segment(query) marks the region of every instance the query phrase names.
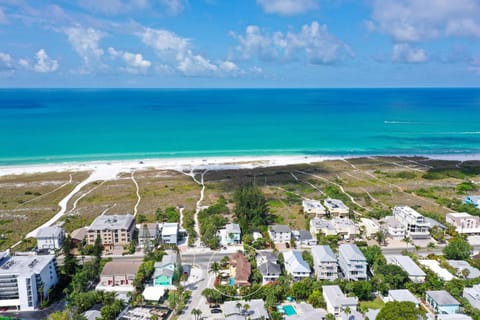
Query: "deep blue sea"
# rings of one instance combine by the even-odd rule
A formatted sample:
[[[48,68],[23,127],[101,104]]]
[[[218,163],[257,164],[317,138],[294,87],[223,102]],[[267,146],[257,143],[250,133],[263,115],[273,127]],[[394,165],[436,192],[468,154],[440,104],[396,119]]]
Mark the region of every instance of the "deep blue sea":
[[[1,89],[0,94],[0,165],[116,159],[135,159],[173,157],[197,157],[243,155],[334,155],[342,156],[404,154],[414,155],[427,154],[480,154],[480,89],[294,89],[196,90],[114,89]]]

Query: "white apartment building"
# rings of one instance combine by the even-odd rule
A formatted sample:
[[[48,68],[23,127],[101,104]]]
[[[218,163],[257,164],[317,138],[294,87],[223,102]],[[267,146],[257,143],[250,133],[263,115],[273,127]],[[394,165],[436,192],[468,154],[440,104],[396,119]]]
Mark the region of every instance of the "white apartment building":
[[[64,237],[64,230],[59,227],[56,226],[52,227],[47,227],[39,229],[36,236],[37,242],[37,247],[40,249],[58,249],[62,248]]]
[[[425,217],[410,207],[406,206],[398,206],[393,208],[393,214],[396,220],[403,224],[406,230],[406,235],[413,239],[424,239],[430,237],[429,228],[430,230],[430,223],[426,221]]]
[[[406,230],[405,226],[401,223],[393,216],[388,216],[384,218],[384,226],[385,232],[388,236],[394,240],[401,240],[405,238],[406,234]]]
[[[353,244],[340,244],[338,251],[338,263],[345,279],[350,280],[367,280],[367,269],[368,265],[367,260],[363,254],[357,246]]]
[[[349,209],[341,200],[337,199],[328,198],[324,200],[324,204],[330,214],[334,215],[343,216],[347,216],[349,213]]]
[[[285,268],[287,273],[293,276],[293,280],[300,280],[304,278],[310,277],[311,271],[310,267],[304,260],[300,251],[291,250],[283,253]]]
[[[39,308],[42,301],[48,298],[48,291],[57,284],[58,280],[56,265],[55,256],[51,255],[31,256],[11,256],[7,253],[3,253],[3,257],[0,261],[0,307],[7,308],[14,308],[21,311],[31,311]]]
[[[315,274],[319,280],[328,280],[332,281],[338,278],[338,267],[337,258],[329,246],[325,245],[318,245],[312,247],[311,252],[312,258],[313,256]]]
[[[459,213],[450,213],[446,215],[446,222],[452,225],[456,228],[456,233],[472,235],[476,234],[480,234],[480,217],[474,216],[464,212]]]
[[[327,309],[328,312],[335,315],[337,317],[339,317],[340,313],[344,311],[348,308],[352,311],[356,311],[358,304],[358,297],[349,297],[345,296],[338,285],[330,285],[328,286],[322,286],[322,290]]]
[[[162,243],[167,244],[175,244],[175,246],[178,242],[179,223],[163,223],[161,230],[161,235]]]

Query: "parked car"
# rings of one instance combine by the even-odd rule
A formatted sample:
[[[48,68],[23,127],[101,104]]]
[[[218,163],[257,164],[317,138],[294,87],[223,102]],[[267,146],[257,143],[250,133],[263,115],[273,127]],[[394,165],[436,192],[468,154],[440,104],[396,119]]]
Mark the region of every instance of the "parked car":
[[[217,308],[216,309],[212,309],[211,312],[213,314],[223,313],[222,312],[222,310]]]
[[[220,305],[216,304],[211,304],[210,303],[209,308],[213,308],[211,309],[216,308],[220,308]]]

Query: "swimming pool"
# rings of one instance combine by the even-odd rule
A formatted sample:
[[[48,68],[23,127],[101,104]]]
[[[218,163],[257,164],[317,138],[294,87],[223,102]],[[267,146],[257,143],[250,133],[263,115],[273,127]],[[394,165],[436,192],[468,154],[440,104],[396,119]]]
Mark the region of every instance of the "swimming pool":
[[[233,286],[235,282],[235,279],[231,277],[229,280],[230,287],[231,286]]]
[[[282,308],[287,316],[297,315],[295,314],[297,314],[295,308],[293,306],[289,305],[286,305],[282,307]]]

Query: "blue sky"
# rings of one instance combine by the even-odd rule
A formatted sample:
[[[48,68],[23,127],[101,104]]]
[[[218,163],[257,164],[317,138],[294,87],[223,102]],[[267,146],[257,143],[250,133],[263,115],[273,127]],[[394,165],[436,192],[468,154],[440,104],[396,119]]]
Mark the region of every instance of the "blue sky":
[[[480,86],[480,0],[150,0],[0,0],[0,87],[288,87],[455,87]]]

